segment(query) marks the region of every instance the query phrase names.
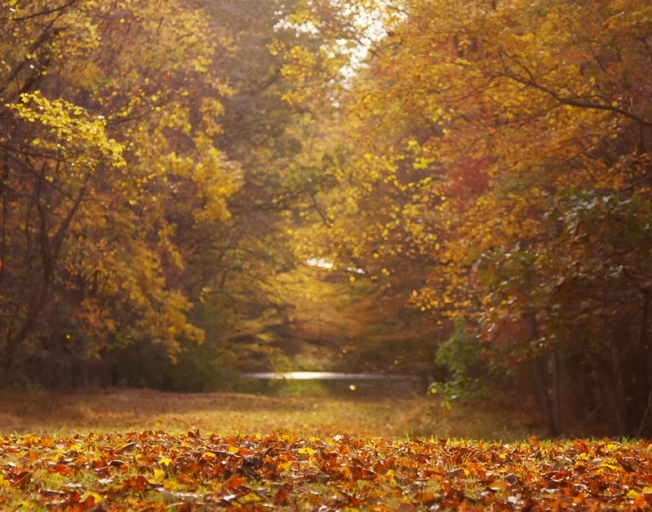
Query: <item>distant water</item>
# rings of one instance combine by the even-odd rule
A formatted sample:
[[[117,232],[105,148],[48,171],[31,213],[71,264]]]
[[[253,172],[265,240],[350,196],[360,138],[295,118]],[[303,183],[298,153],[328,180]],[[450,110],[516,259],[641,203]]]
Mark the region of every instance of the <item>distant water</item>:
[[[256,372],[252,373],[241,373],[239,377],[247,379],[261,379],[276,380],[280,379],[293,380],[420,380],[422,377],[411,375],[397,375],[375,374],[349,373],[321,372],[292,372],[284,373],[262,372]]]

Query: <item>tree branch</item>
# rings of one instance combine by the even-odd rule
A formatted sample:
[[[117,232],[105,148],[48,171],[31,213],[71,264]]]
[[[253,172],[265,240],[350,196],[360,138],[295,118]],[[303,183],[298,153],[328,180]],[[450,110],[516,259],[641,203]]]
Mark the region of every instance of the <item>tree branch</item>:
[[[12,18],[9,18],[10,21],[23,21],[50,14],[60,11],[64,10],[72,5],[79,0],[71,0],[71,1],[59,7],[54,8],[46,10],[40,12],[25,16]]]

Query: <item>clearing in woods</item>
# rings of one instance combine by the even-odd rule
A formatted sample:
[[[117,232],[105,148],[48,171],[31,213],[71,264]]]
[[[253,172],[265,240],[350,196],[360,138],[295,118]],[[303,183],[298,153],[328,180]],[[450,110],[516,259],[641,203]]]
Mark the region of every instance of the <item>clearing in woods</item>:
[[[352,397],[280,397],[235,393],[172,393],[130,389],[87,392],[55,393],[0,391],[0,435],[19,433],[73,435],[77,433],[156,430],[177,433],[197,429],[227,435],[243,433],[274,433],[291,432],[304,436],[327,436],[342,435],[383,437],[436,436],[511,440],[520,439],[541,431],[533,430],[526,420],[491,408],[459,407],[450,412],[431,397],[408,395],[404,398],[358,397],[352,393]]]
[[[524,436],[526,428],[491,413],[468,408],[451,413],[424,399],[350,399],[253,396],[233,393],[177,394],[138,390],[70,394],[1,393],[0,440],[0,501],[3,510],[125,511],[130,510],[304,510],[316,512],[330,510],[411,511],[424,510],[563,510],[571,507],[586,510],[632,510],[649,508],[652,501],[652,446],[646,442],[626,443],[610,440],[543,443],[534,434],[525,442],[460,441],[441,437],[450,435],[473,436],[489,435]],[[439,437],[407,437],[420,429],[438,432]]]

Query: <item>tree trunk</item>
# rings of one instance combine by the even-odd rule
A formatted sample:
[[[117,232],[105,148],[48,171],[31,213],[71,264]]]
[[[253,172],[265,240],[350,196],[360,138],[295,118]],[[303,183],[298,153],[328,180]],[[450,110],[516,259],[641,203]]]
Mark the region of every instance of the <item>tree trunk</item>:
[[[618,427],[618,434],[623,435],[628,435],[628,428],[627,405],[624,378],[622,370],[622,361],[620,351],[616,340],[612,340],[610,349],[612,366],[615,387],[614,392],[614,402],[616,414],[616,418]]]
[[[559,361],[557,347],[553,347],[551,359],[552,364],[553,392],[554,408],[556,427],[559,435],[562,431],[561,403],[559,389]]]
[[[559,427],[555,419],[546,379],[547,367],[544,354],[538,353],[533,360],[533,373],[537,400],[543,419],[547,426],[551,437],[557,437],[560,433]],[[539,335],[538,323],[534,312],[527,312],[526,317],[530,342],[538,339]]]

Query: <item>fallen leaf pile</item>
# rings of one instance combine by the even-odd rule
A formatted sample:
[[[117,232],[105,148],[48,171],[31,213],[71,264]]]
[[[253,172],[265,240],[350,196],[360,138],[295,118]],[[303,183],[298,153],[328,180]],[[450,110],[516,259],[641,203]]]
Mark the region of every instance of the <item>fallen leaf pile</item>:
[[[163,432],[88,435],[69,438],[14,436],[0,438],[0,500],[3,510],[24,506],[34,510],[86,511],[151,510],[213,510],[224,508],[251,510],[283,509],[317,511],[360,509],[374,511],[465,510],[554,510],[647,509],[652,505],[652,446],[645,443],[622,444],[614,441],[589,442],[582,440],[544,444],[532,437],[529,443],[504,445],[475,442],[449,442],[444,439],[414,439],[404,442],[383,438],[354,438],[340,435],[327,439],[300,439],[291,434],[224,437],[195,431],[176,436]]]

